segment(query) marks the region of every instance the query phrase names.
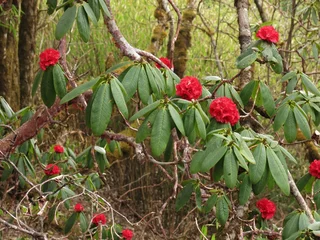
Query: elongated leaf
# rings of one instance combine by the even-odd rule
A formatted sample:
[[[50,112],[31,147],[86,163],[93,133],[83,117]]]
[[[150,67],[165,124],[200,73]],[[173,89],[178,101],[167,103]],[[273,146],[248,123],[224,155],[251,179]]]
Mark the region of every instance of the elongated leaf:
[[[100,7],[99,0],[88,0],[88,3],[90,6],[95,15],[97,21],[99,21],[100,15]]]
[[[127,105],[123,93],[115,78],[113,78],[110,82],[111,88],[111,92],[114,100],[119,110],[123,115],[126,118],[128,118],[128,114],[129,116]],[[119,84],[121,84],[120,81]]]
[[[224,197],[219,197],[216,204],[216,216],[219,223],[220,223],[223,227],[228,219],[229,215],[229,209],[228,204]]]
[[[83,6],[80,6],[78,10],[77,17],[77,26],[79,33],[79,34],[81,38],[84,42],[88,42],[90,37],[90,27],[88,17],[86,12]]]
[[[252,190],[252,183],[251,183],[248,175],[246,174],[243,179],[242,182],[239,187],[239,204],[241,205],[245,205],[248,201],[250,197]]]
[[[248,162],[255,164],[256,163],[254,158],[249,148],[244,140],[241,140],[240,144],[240,148],[239,150],[242,155],[246,158]]]
[[[226,152],[224,159],[224,177],[226,185],[228,188],[232,188],[236,186],[238,173],[238,164],[236,160],[233,152],[231,148]]]
[[[91,128],[91,116],[92,104],[95,97],[97,93],[97,91],[94,91],[88,103],[86,108],[86,112],[85,121],[88,128]]]
[[[229,89],[231,93],[233,99],[237,100],[236,101],[241,107],[242,109],[244,106],[244,105],[241,98],[240,97],[238,93],[234,88],[233,86],[229,84],[228,87],[229,85]]]
[[[206,113],[204,112],[200,104],[199,103],[198,101],[195,106],[196,106],[196,108],[199,112],[205,124],[211,123],[210,122],[210,120]]]
[[[54,103],[56,98],[56,94],[54,86],[53,77],[53,67],[48,67],[44,73],[42,78],[41,87],[41,97],[44,103],[47,107],[51,107]]]
[[[97,135],[98,136],[102,134],[105,130],[110,120],[111,115],[113,106],[112,101],[110,88],[110,84],[104,83],[97,89],[97,93],[93,100],[91,110],[91,127],[93,134]]]
[[[257,145],[253,152],[253,155],[256,161],[256,164],[250,164],[249,167],[249,171],[250,181],[254,184],[258,183],[262,177],[266,167],[266,157],[265,146],[261,143]]]
[[[138,84],[138,90],[139,96],[143,104],[147,105],[148,103],[149,98],[150,94],[150,88],[149,84],[148,77],[144,68],[145,67],[142,67],[140,72]]]
[[[298,180],[296,184],[299,190],[300,191],[304,190],[304,189],[308,183],[309,181],[312,177],[312,175],[311,175],[308,173],[306,174]]]
[[[105,0],[99,0],[100,6],[103,11],[106,15],[107,17],[111,18],[110,12],[109,11],[105,2]]]
[[[148,78],[149,83],[152,91],[159,99],[160,97],[160,95],[161,89],[158,82],[157,82],[152,70],[152,68],[149,64],[145,64],[144,67],[144,71],[145,71]]]
[[[283,104],[278,110],[274,121],[273,126],[274,131],[278,131],[281,127],[286,121],[290,110],[290,106],[287,104]]]
[[[93,11],[89,4],[85,2],[83,5],[85,11],[87,15],[96,26],[97,24],[97,19],[94,12]]]
[[[56,39],[59,40],[70,30],[76,17],[77,7],[74,5],[66,10],[63,14],[61,18],[60,18],[56,27],[55,36]]]
[[[184,120],[184,126],[185,132],[188,137],[190,137],[191,133],[195,130],[195,118],[194,114],[195,110],[194,108],[191,108],[187,110],[184,116],[183,122]]]
[[[145,107],[138,112],[133,115],[129,120],[131,122],[141,117],[157,108],[160,104],[160,100],[157,100],[157,101]]]
[[[183,188],[179,193],[176,200],[176,204],[175,207],[176,211],[178,211],[190,200],[193,190],[193,184],[191,183],[186,184]]]
[[[265,171],[262,176],[259,182],[253,185],[253,191],[255,195],[257,195],[261,193],[265,188],[267,184],[268,180],[269,171],[268,169],[268,165],[265,169]]]
[[[133,61],[123,61],[125,62],[121,62],[115,65],[114,65],[108,69],[107,69],[105,73],[110,73],[118,69],[128,65],[133,63],[131,62]],[[130,65],[127,69],[131,67]]]
[[[274,114],[275,109],[275,105],[274,100],[272,94],[270,90],[266,85],[265,83],[261,82],[260,83],[260,90],[263,101],[263,105],[267,113],[270,117]]]
[[[207,172],[219,162],[225,154],[227,152],[228,148],[228,147],[224,145],[220,147],[213,149],[206,149],[206,152],[210,153],[203,159],[203,161],[201,167],[201,171],[203,172]]]
[[[79,213],[75,212],[74,212],[68,219],[65,225],[64,234],[68,234],[72,228],[76,221],[79,215]]]
[[[287,73],[281,78],[281,82],[283,82],[293,78],[297,76],[296,72],[292,71]]]
[[[312,51],[314,59],[318,62],[319,57],[319,53],[318,48],[316,43],[314,42],[312,45]]]
[[[267,147],[267,152],[266,150],[267,155],[267,159],[269,168],[273,178],[279,187],[284,193],[284,194],[288,196],[290,193],[290,188],[288,180],[288,176],[286,171],[284,167],[278,157],[273,150],[269,147]]]
[[[32,86],[32,97],[34,97],[39,86],[41,82],[42,78],[44,72],[40,69],[37,73],[35,77],[34,82]]]
[[[308,139],[312,138],[311,137],[311,133],[309,125],[307,120],[303,114],[300,111],[296,106],[293,110],[296,122],[297,122],[297,124],[301,130],[304,136]]]
[[[86,232],[87,228],[88,230],[88,225],[89,225],[86,217],[84,213],[82,212],[78,215],[80,215],[80,226],[81,230],[83,233]]]
[[[154,110],[154,111],[150,113],[150,114],[143,122],[139,128],[137,133],[136,136],[136,141],[137,143],[141,143],[145,138],[151,135],[151,130],[154,123],[154,121],[158,113],[158,110]]]
[[[307,229],[307,228],[309,225],[310,224],[309,219],[306,214],[307,213],[303,212],[300,214],[299,221],[299,230],[303,230]]]
[[[59,97],[59,98],[63,98],[66,94],[66,80],[63,72],[61,68],[58,64],[57,64],[53,66],[53,77],[54,87],[56,92]]]
[[[163,109],[160,109],[155,120],[151,133],[151,149],[154,156],[160,156],[164,151],[165,150],[169,140],[171,132],[170,119],[170,117],[167,109],[165,108],[161,108]]]
[[[132,66],[129,70],[124,77],[123,81],[122,79],[122,84],[126,90],[128,97],[127,102],[133,96],[136,91],[138,86],[138,82],[141,69],[141,66]]]
[[[100,79],[100,77],[93,79],[88,82],[85,83],[75,88],[71,91],[68,93],[61,99],[60,104],[63,104],[70,101],[71,100],[77,97],[81,94],[83,93],[95,85]]]
[[[241,154],[240,152],[236,146],[233,146],[233,150],[237,160],[238,160],[240,166],[247,171],[249,171],[248,165],[247,164],[244,158]]]
[[[318,96],[320,96],[320,92],[316,86],[312,83],[308,76],[303,73],[301,73],[301,79],[303,84],[306,88],[309,91]]]
[[[297,213],[294,215],[288,220],[283,229],[282,236],[283,239],[288,239],[290,237],[299,230],[299,221],[300,215],[301,214]]]
[[[178,130],[180,131],[182,135],[185,135],[185,132],[183,123],[182,119],[180,115],[174,107],[170,104],[169,103],[168,108],[171,118],[175,124]]]
[[[205,151],[199,151],[197,152],[193,155],[190,167],[190,171],[192,174],[197,173],[201,171],[201,168],[203,160],[207,155]]]
[[[289,143],[293,142],[296,138],[297,134],[297,129],[296,122],[293,111],[294,110],[290,109],[286,122],[284,124],[284,131],[285,137],[288,143]]]
[[[281,72],[282,74],[283,68],[282,58],[281,56],[278,52],[278,51],[274,44],[272,44],[272,51],[273,57],[274,57],[276,61],[274,61],[270,62],[271,67],[275,72],[276,73],[280,74]]]
[[[217,196],[218,195],[214,194],[210,196],[206,202],[203,208],[204,212],[205,213],[209,213],[212,209],[215,204],[216,204],[217,200]]]
[[[245,85],[245,86],[242,90],[240,94],[240,96],[244,105],[247,105],[255,87],[256,83],[258,83],[258,81],[253,81],[253,80],[251,81]]]
[[[236,63],[237,68],[242,69],[247,67],[251,65],[258,57],[258,53],[254,51],[250,48],[244,52],[237,58]]]
[[[204,139],[206,139],[206,128],[202,118],[197,108],[195,109],[195,113],[196,127],[197,129],[201,138]]]

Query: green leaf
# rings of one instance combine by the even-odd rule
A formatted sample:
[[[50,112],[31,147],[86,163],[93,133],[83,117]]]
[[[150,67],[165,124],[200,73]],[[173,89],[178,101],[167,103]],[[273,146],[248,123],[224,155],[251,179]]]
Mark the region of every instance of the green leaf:
[[[247,171],[249,171],[248,165],[247,164],[244,158],[241,154],[240,152],[236,146],[233,146],[233,150],[236,157],[239,163],[240,167],[241,167]]]
[[[183,123],[182,119],[180,115],[174,107],[170,104],[168,104],[168,108],[171,118],[175,124],[177,128],[181,133],[183,135],[185,135],[185,132]]]
[[[287,104],[282,104],[284,105],[280,106],[275,117],[274,124],[273,122],[273,127],[274,131],[278,131],[281,127],[286,121],[288,117],[288,115],[290,111],[290,106]]]
[[[192,108],[188,109],[184,115],[184,120],[183,118],[184,123],[184,127],[186,135],[189,137],[195,129],[195,110],[192,106]]]
[[[281,82],[283,82],[293,78],[297,76],[296,72],[292,71],[287,73],[281,78]]]
[[[233,188],[236,186],[238,173],[238,164],[235,157],[233,152],[231,148],[229,148],[229,149],[226,153],[224,159],[224,177],[226,185],[229,188]]]
[[[306,74],[302,73],[301,74],[301,79],[303,84],[306,88],[309,91],[318,96],[320,96],[320,91],[318,89],[312,82]]]
[[[282,164],[280,160],[273,150],[269,147],[267,147],[267,152],[266,150],[267,155],[267,159],[269,168],[273,178],[274,179],[276,183],[283,192],[285,195],[289,196],[290,192],[290,188],[288,180],[288,176],[286,170]]]
[[[77,17],[77,25],[79,33],[79,34],[81,38],[84,42],[88,42],[90,37],[90,27],[88,17],[86,12],[83,6],[80,6],[78,10]]]
[[[307,229],[307,228],[309,225],[310,224],[309,219],[306,214],[307,213],[303,212],[300,214],[299,221],[299,230],[303,230]]]
[[[82,233],[85,233],[88,228],[88,222],[86,217],[84,213],[82,212],[78,215],[80,215],[80,226]]]
[[[97,21],[99,21],[100,15],[100,7],[99,0],[89,0],[88,2],[91,8],[95,15]]]
[[[170,117],[167,109],[165,108],[161,108],[158,113],[151,131],[151,146],[152,154],[155,156],[160,156],[164,151],[165,150],[169,140],[171,132],[170,119]]]
[[[228,148],[228,147],[224,145],[220,147],[213,149],[206,149],[207,155],[203,160],[201,166],[200,171],[202,172],[206,172],[210,170],[213,167],[222,159],[226,152],[227,152]]]
[[[244,105],[241,98],[240,97],[238,93],[234,88],[232,85],[228,84],[228,87],[231,93],[233,99],[235,99],[238,104],[239,104],[241,108],[244,108]]]
[[[64,97],[65,96],[67,91],[66,88],[66,80],[63,72],[61,68],[58,64],[57,64],[53,66],[53,79],[55,92],[56,92],[60,99]]]
[[[105,130],[110,120],[111,115],[113,107],[113,105],[111,97],[110,85],[106,83],[103,84],[101,84],[97,90],[96,89],[97,93],[93,100],[91,110],[91,117],[90,115],[91,121],[91,127],[93,134],[98,136],[102,134]]]
[[[306,174],[298,180],[296,184],[300,192],[301,191],[302,191],[308,183],[312,176],[308,173]]]
[[[240,144],[240,148],[239,150],[242,155],[251,163],[255,164],[256,163],[254,158],[250,150],[245,141],[241,140]]]
[[[90,81],[83,84],[75,88],[71,91],[68,93],[61,99],[60,104],[63,104],[70,101],[71,100],[77,97],[81,94],[83,93],[95,85],[100,79],[100,77],[97,77],[97,78],[90,80]]]
[[[312,51],[314,59],[318,62],[319,57],[319,53],[318,48],[316,43],[314,42],[312,45]]]
[[[257,195],[261,193],[265,188],[267,184],[268,178],[268,174],[269,172],[268,167],[266,167],[264,172],[259,182],[253,185],[253,191],[255,195]]]
[[[53,75],[53,67],[48,67],[44,73],[42,78],[41,87],[41,97],[44,103],[47,107],[51,107],[54,103],[56,98],[56,93],[54,88]]]
[[[122,81],[122,84],[126,90],[128,97],[127,101],[133,96],[137,89],[138,85],[139,75],[140,77],[141,66],[132,66],[129,70],[124,77]]]
[[[199,102],[198,101],[195,105],[197,110],[198,110],[202,118],[204,123],[206,124],[210,123],[210,120],[206,113],[204,112]]]
[[[95,14],[89,4],[85,2],[83,5],[85,11],[87,15],[96,26],[97,24],[97,19]]]
[[[240,69],[246,68],[247,67],[251,65],[258,57],[258,53],[253,50],[250,48],[245,51],[237,58],[236,63],[236,67]]]
[[[193,190],[193,185],[191,181],[190,183],[189,183],[183,187],[183,188],[179,193],[177,196],[175,208],[177,212],[178,211],[190,200]]]
[[[204,213],[206,213],[206,214],[210,212],[215,204],[216,204],[217,200],[217,196],[218,195],[214,194],[210,196],[206,202],[203,208]]]
[[[295,163],[297,163],[296,159],[283,147],[282,146],[278,146],[281,152],[290,160]]]
[[[154,123],[154,121],[158,113],[158,110],[154,110],[154,111],[150,113],[150,115],[146,117],[142,124],[140,126],[136,135],[136,141],[137,143],[141,143],[146,137],[150,136],[151,132],[152,126]]]
[[[109,11],[105,2],[105,0],[99,0],[100,6],[101,8],[108,18],[111,18],[111,15]]]
[[[110,73],[118,69],[128,65],[133,63],[131,62],[133,61],[123,61],[125,62],[121,62],[119,63],[114,65],[108,69],[107,69],[105,73],[108,74],[106,73]],[[128,68],[130,71],[131,66],[130,66],[125,70],[124,70],[125,72]]]
[[[296,122],[293,111],[294,110],[290,109],[286,122],[284,124],[284,131],[285,137],[288,143],[289,143],[293,142],[296,138],[297,134],[297,129]]]
[[[48,8],[47,13],[50,15],[54,12],[57,6],[57,0],[47,0],[46,5],[47,3]]]
[[[144,67],[144,71],[145,71],[148,78],[149,83],[152,91],[157,97],[160,97],[161,88],[159,82],[157,82],[157,81],[152,70],[152,68],[149,64],[145,64]]]
[[[279,74],[282,73],[283,69],[282,57],[281,56],[278,52],[278,51],[274,44],[272,44],[272,52],[273,56],[276,60],[276,62],[270,62],[271,67],[274,71],[274,72]]]
[[[74,5],[66,10],[63,14],[61,18],[60,18],[56,27],[55,36],[56,39],[59,40],[70,30],[76,17],[77,7]]]
[[[44,72],[40,69],[37,73],[35,77],[34,82],[32,86],[32,97],[34,97],[39,86],[41,82],[42,78]]]
[[[241,205],[245,205],[248,201],[250,197],[252,190],[252,183],[250,181],[249,176],[250,175],[246,174],[245,175],[241,183],[240,182],[239,191],[239,204]]]
[[[224,197],[224,196],[220,197],[219,197],[216,204],[216,217],[219,223],[220,223],[223,227],[228,219],[229,215],[229,209],[228,204]]]
[[[299,128],[300,128],[303,134],[306,138],[306,139],[310,139],[311,137],[311,133],[310,129],[309,124],[306,118],[300,111],[297,107],[294,107],[293,111],[294,113],[295,119]]]
[[[140,72],[138,84],[138,90],[139,96],[143,104],[147,105],[148,103],[149,97],[151,93],[150,94],[150,89],[148,77],[144,68],[145,67],[142,67]]]
[[[197,108],[195,108],[195,113],[196,127],[198,131],[200,136],[202,139],[206,139],[206,130],[205,123],[204,123],[202,118]]]
[[[256,83],[258,83],[258,81],[255,81],[253,80],[251,81],[245,85],[240,94],[240,96],[242,100],[244,105],[247,105],[255,87]]]
[[[296,85],[298,81],[297,77],[293,77],[289,82],[286,88],[286,93],[288,94],[292,93],[292,92],[296,86]]]
[[[283,229],[282,235],[283,239],[287,239],[299,230],[299,221],[300,215],[301,214],[297,213],[294,215],[288,220]]]
[[[157,100],[157,101],[145,107],[133,115],[129,120],[131,122],[141,117],[157,108],[160,104],[160,100]]]
[[[97,93],[97,91],[94,91],[87,105],[86,110],[85,121],[88,128],[91,128],[91,116],[92,104],[95,97]],[[68,95],[67,93],[66,97]]]
[[[269,88],[267,87],[265,83],[261,82],[260,83],[260,90],[262,97],[263,101],[263,105],[267,113],[270,117],[274,114],[275,109],[275,105],[274,100]]]
[[[202,162],[205,157],[207,156],[207,152],[203,151],[199,151],[194,154],[193,153],[192,160],[190,166],[190,171],[192,174],[197,173],[201,171]]]
[[[128,116],[129,115],[127,106],[124,95],[123,94],[119,85],[120,83],[121,85],[120,81],[118,84],[115,78],[113,78],[110,82],[112,95],[115,102],[119,110],[127,120]]]
[[[201,192],[199,185],[195,186],[194,189],[195,193],[196,205],[199,211],[201,211],[202,207],[202,203]]]
[[[272,61],[273,55],[272,49],[271,45],[267,44],[266,43],[265,47],[262,52],[263,57],[268,61]]]
[[[64,230],[64,234],[68,234],[72,228],[76,221],[79,215],[79,213],[75,212],[69,217],[69,218],[66,223],[65,226]]]
[[[261,179],[265,171],[266,165],[266,157],[265,146],[261,143],[257,145],[253,152],[254,159],[256,160],[256,164],[250,164],[249,167],[249,174],[251,182],[254,184],[258,183]]]

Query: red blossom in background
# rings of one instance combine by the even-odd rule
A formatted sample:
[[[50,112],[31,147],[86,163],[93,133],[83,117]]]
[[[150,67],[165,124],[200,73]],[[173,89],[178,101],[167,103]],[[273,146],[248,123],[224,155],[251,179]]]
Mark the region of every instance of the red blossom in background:
[[[98,214],[94,215],[94,216],[92,220],[92,223],[96,225],[103,224],[101,225],[105,225],[107,221],[106,216],[103,214]]]
[[[76,212],[80,212],[84,211],[84,208],[82,204],[81,203],[77,203],[74,207],[74,211]]]
[[[173,63],[168,58],[162,57],[158,59],[160,59],[166,66],[172,70],[173,68]],[[161,68],[163,67],[159,64],[157,63],[156,62],[156,67],[160,69]]]
[[[194,77],[190,76],[185,76],[187,77],[182,78],[179,84],[176,85],[176,94],[182,98],[188,100],[197,99],[201,96],[202,92],[202,86],[198,79]]]
[[[274,215],[276,211],[276,207],[275,203],[271,201],[266,198],[263,198],[256,202],[257,209],[258,208],[261,213],[262,218],[265,219],[271,219]]]
[[[48,66],[56,65],[60,57],[60,52],[54,49],[50,48],[45,50],[40,54],[40,60],[39,64],[41,69],[45,71]]]
[[[310,165],[309,168],[309,173],[313,176],[317,178],[320,178],[320,160],[315,159]]]
[[[275,30],[273,26],[263,26],[257,31],[256,36],[261,39],[270,42],[277,43],[279,40],[279,33]]]
[[[221,98],[214,99],[210,105],[209,112],[212,117],[216,119],[217,122],[225,123],[229,123],[233,126],[234,125],[239,121],[240,117],[236,104],[230,99],[226,97],[219,97]]]
[[[124,229],[122,232],[122,237],[127,240],[131,240],[133,236],[134,235],[132,231],[128,229]]]
[[[63,153],[64,151],[64,150],[63,146],[59,145],[55,145],[54,148],[55,153]]]
[[[47,176],[50,176],[60,174],[60,172],[61,172],[59,167],[55,164],[48,164],[45,169],[44,171]]]

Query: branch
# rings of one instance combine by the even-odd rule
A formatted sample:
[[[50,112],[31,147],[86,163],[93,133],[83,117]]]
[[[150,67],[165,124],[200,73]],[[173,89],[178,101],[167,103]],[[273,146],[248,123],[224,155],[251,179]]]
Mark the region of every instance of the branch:
[[[173,8],[176,13],[178,18],[177,22],[177,26],[176,31],[174,36],[171,40],[170,46],[170,50],[168,54],[170,60],[173,62],[173,58],[174,54],[175,43],[177,39],[180,32],[181,25],[182,19],[182,17],[180,11],[177,7],[173,1],[174,0],[168,0],[168,1]]]

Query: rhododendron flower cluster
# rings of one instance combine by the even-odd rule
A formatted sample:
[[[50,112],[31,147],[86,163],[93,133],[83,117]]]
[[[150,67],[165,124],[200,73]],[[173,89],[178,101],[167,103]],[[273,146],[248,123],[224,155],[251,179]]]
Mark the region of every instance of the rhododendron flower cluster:
[[[309,169],[309,173],[313,176],[317,178],[320,178],[320,160],[316,160],[316,159],[310,164]]]
[[[74,207],[74,211],[76,212],[80,212],[84,211],[84,208],[82,204],[81,203],[77,203]]]
[[[263,26],[257,31],[256,36],[261,39],[269,42],[276,43],[279,41],[279,33],[275,30],[273,26]]]
[[[101,225],[105,225],[107,221],[106,217],[105,215],[101,213],[102,214],[98,214],[94,215],[93,220],[92,218],[92,223],[96,225],[103,224]]]
[[[60,172],[61,172],[59,167],[55,164],[48,164],[45,169],[44,171],[47,176],[50,176],[60,174]]]
[[[54,49],[50,48],[45,50],[40,54],[40,60],[39,64],[41,69],[45,71],[47,67],[55,65],[58,61],[60,57],[60,52]]]
[[[64,150],[63,146],[59,145],[55,145],[54,148],[55,153],[63,153],[64,151]]]
[[[122,232],[122,237],[127,240],[131,240],[133,236],[134,235],[132,231],[128,229],[124,229]]]
[[[256,202],[257,209],[258,208],[261,213],[262,218],[265,219],[271,219],[274,215],[276,211],[276,207],[275,203],[271,201],[266,198],[263,198]]]
[[[159,58],[166,66],[172,70],[173,70],[173,64],[170,59],[164,57],[160,57],[162,58]],[[163,67],[159,64],[157,63],[156,62],[156,67],[160,69],[161,68]]]
[[[209,112],[212,117],[216,119],[217,122],[225,123],[229,123],[233,126],[234,125],[239,121],[240,117],[236,104],[230,99],[226,97],[219,97],[221,98],[214,99],[210,105]]]
[[[176,94],[182,98],[187,100],[198,99],[202,94],[202,86],[198,79],[194,77],[190,76],[185,76],[187,77],[182,78],[179,84],[176,85]]]

